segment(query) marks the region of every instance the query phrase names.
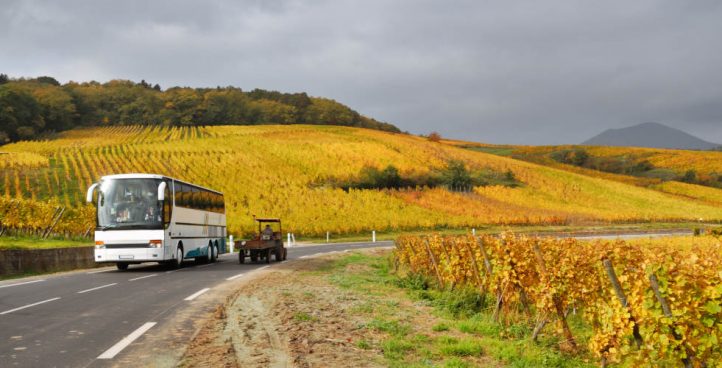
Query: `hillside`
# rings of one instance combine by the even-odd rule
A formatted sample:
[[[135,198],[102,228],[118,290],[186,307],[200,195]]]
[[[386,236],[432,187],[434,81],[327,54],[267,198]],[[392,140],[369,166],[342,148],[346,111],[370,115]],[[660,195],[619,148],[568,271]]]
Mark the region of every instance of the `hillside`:
[[[722,145],[705,141],[699,138],[678,129],[672,128],[658,123],[648,122],[625,128],[617,129],[609,129],[583,142],[582,145],[599,146],[615,146],[638,147],[679,149],[696,150],[709,150],[717,148]]]
[[[92,209],[81,205],[85,190],[102,175],[125,172],[153,172],[184,179],[225,192],[230,231],[236,234],[252,232],[251,214],[282,217],[286,228],[300,235],[345,234],[373,230],[381,231],[481,226],[488,224],[512,225],[593,224],[698,220],[722,220],[722,203],[711,201],[691,200],[680,194],[667,194],[633,185],[428,141],[420,137],[347,127],[297,125],[289,126],[270,125],[266,126],[156,127],[128,126],[78,129],[65,132],[50,140],[17,142],[0,147],[4,154],[0,163],[0,216],[6,227],[46,227],[49,220],[48,208],[58,203],[73,209],[63,224],[69,232],[83,233],[94,224]],[[385,168],[392,164],[404,178],[422,177],[447,166],[451,160],[460,160],[472,171],[507,173],[520,182],[518,186],[489,185],[476,187],[470,192],[452,192],[443,188],[373,189],[341,189],[335,183],[357,181],[365,167]]]
[[[52,77],[10,79],[0,73],[0,145],[12,141],[43,138],[49,134],[78,127],[124,125],[129,123],[145,125],[182,126],[213,125],[307,124],[354,126],[393,132],[400,132],[396,126],[369,118],[332,99],[309,96],[305,93],[284,93],[259,89],[244,91],[234,86],[207,88],[171,87],[163,91],[158,84],[152,85],[144,80],[138,83],[126,80],[113,80],[106,83],[100,83],[93,81],[80,83],[70,82],[62,85]]]

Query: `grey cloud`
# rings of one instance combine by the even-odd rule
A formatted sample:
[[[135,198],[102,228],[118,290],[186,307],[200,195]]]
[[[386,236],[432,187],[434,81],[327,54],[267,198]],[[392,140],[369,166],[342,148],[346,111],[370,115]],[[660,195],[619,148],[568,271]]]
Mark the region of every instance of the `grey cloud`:
[[[414,133],[441,132],[444,136],[500,143],[576,143],[607,129],[655,120],[722,143],[722,36],[722,3],[711,1],[607,1],[328,1],[132,1],[8,2],[0,12],[1,72],[15,76],[52,75],[61,80],[145,79],[166,86],[178,85],[193,86],[237,85],[245,89],[259,88],[298,91],[337,99],[370,116],[393,123]]]

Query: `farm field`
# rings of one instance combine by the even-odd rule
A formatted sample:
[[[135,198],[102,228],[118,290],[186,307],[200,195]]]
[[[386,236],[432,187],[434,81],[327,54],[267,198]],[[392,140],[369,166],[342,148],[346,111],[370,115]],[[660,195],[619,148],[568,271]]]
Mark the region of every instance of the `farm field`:
[[[422,137],[346,127],[298,125],[258,126],[161,127],[119,126],[70,130],[45,140],[18,142],[0,147],[0,214],[5,228],[38,231],[46,227],[56,207],[66,207],[66,213],[56,229],[70,234],[83,235],[94,225],[93,210],[82,202],[87,187],[103,175],[128,172],[148,172],[169,175],[225,192],[229,232],[241,236],[252,231],[251,215],[282,217],[286,228],[300,236],[322,236],[328,231],[334,234],[354,234],[372,230],[393,232],[406,230],[481,227],[491,225],[591,225],[697,221],[701,218],[712,223],[722,220],[719,190],[710,188],[702,198],[686,187],[643,188],[634,184],[559,169],[430,141]],[[402,177],[419,177],[444,168],[453,160],[461,161],[470,169],[512,174],[521,184],[515,187],[495,185],[478,186],[467,192],[454,192],[444,188],[370,189],[343,189],[333,183],[355,181],[365,167],[383,168],[393,164]]]
[[[644,239],[629,241],[583,241],[572,239],[540,239],[505,233],[498,237],[444,236],[435,235],[402,237],[397,240],[395,254],[397,264],[407,279],[418,285],[425,283],[439,290],[468,290],[481,296],[481,301],[477,303],[480,320],[505,331],[515,330],[527,338],[562,352],[591,357],[603,366],[624,362],[626,366],[675,366],[679,365],[717,367],[722,360],[722,351],[719,344],[722,316],[722,257],[722,242],[715,236]]]

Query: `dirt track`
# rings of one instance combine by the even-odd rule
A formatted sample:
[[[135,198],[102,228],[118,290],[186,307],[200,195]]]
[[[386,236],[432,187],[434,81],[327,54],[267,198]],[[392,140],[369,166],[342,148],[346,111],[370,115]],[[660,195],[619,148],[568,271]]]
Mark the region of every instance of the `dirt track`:
[[[345,311],[362,303],[357,296],[332,287],[324,278],[311,272],[329,264],[333,256],[292,262],[256,273],[245,281],[241,286],[225,303],[217,308],[213,316],[209,319],[192,340],[181,362],[181,366],[188,367],[208,366],[217,367],[332,367],[336,366],[369,367],[383,366],[380,354],[374,351],[357,348],[356,343],[369,337],[370,330],[361,328],[362,322],[356,321]]]

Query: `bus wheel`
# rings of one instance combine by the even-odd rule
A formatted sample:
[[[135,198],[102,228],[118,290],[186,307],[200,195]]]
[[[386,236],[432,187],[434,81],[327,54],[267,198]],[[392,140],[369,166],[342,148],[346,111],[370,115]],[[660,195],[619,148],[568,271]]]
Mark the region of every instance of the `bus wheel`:
[[[213,263],[217,261],[218,254],[218,250],[217,246],[213,245],[211,248],[211,263]]]
[[[178,247],[176,253],[176,258],[172,264],[173,264],[173,268],[177,269],[181,268],[183,261],[183,256],[184,254],[183,249],[182,247]]]
[[[118,262],[117,264],[116,262],[116,266],[118,270],[124,271],[128,269],[129,265],[128,263],[122,263]]]

